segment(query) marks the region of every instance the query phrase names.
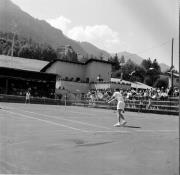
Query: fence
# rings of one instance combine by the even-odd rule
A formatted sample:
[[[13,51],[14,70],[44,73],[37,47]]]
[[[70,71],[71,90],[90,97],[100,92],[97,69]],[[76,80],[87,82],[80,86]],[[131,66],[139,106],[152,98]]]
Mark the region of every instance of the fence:
[[[140,112],[149,113],[165,114],[172,115],[179,115],[179,101],[176,97],[176,99],[171,99],[167,101],[151,100],[152,101],[146,100],[125,100],[125,105],[126,103],[125,110],[128,111]],[[57,99],[45,98],[31,97],[31,103],[36,104],[42,104],[59,105],[76,106],[91,107],[96,108],[113,109],[115,110],[116,109],[116,105],[115,103],[111,104],[107,104],[106,102],[102,101],[96,101],[92,102],[88,100],[61,100]],[[25,103],[25,97],[23,96],[8,95],[0,94],[0,102],[8,102],[21,103]]]

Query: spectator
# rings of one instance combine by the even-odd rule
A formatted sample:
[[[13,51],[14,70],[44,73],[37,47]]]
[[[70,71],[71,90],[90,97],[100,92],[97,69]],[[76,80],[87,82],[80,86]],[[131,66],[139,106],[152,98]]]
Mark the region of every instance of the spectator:
[[[30,95],[31,95],[29,90],[27,90],[25,99],[25,103],[30,103]]]

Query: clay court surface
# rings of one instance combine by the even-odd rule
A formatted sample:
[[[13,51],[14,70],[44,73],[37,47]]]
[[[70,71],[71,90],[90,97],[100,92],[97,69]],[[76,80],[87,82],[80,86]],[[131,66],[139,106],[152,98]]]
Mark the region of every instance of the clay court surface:
[[[125,112],[125,116],[128,122],[126,127],[114,127],[113,124],[117,123],[116,114],[113,110],[98,109],[83,107],[75,107],[71,106],[67,107],[62,106],[25,104],[0,103],[0,174],[46,174],[69,175],[178,175],[179,163],[179,116],[174,116],[166,115]]]

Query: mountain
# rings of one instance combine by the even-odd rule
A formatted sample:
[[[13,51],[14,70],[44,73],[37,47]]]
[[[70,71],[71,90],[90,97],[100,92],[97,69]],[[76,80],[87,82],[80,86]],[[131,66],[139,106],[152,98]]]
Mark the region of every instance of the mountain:
[[[43,20],[36,19],[20,9],[19,7],[9,0],[0,0],[0,31],[3,32],[14,32],[18,34],[18,36],[21,36],[26,38],[30,38],[34,41],[40,43],[47,43],[51,45],[52,47],[56,48],[60,46],[69,45],[71,45],[74,50],[82,55],[86,56],[87,54],[77,41],[75,41],[65,36],[62,32],[62,31],[51,26],[50,24]]]
[[[121,56],[124,56],[125,60],[125,62],[129,59],[130,59],[135,63],[139,65],[140,65],[142,61],[144,58],[141,57],[135,54],[124,51],[125,52],[121,52],[117,53],[117,54],[120,60]]]
[[[44,20],[40,20],[33,17],[27,13],[20,9],[20,7],[19,7],[9,0],[0,0],[0,32],[9,33],[7,32],[14,33],[14,32],[19,36],[21,36],[25,38],[31,39],[36,42],[41,43],[46,43],[50,45],[56,49],[60,46],[69,45],[73,48],[74,51],[81,55],[86,57],[87,55],[91,56],[92,55],[98,58],[101,57],[106,60],[110,55],[109,53],[105,51],[100,49],[92,44],[87,42],[78,42],[69,38],[68,37],[64,35],[62,31],[53,27],[48,23]],[[123,54],[126,62],[129,58],[137,64],[141,64],[143,58],[135,54],[130,53],[126,52],[120,52],[119,51],[118,56],[120,59]],[[170,67],[162,63],[161,66],[162,72]]]
[[[104,60],[108,60],[108,59],[111,55],[107,52],[98,48],[92,44],[87,42],[80,42],[81,47],[87,52],[90,57],[92,54],[96,57],[98,58],[103,57]]]
[[[129,59],[130,59],[135,63],[139,65],[140,65],[142,61],[144,58],[141,57],[136,54],[131,53],[124,51],[125,52],[120,52],[117,54],[120,60],[121,56],[124,56],[125,60],[125,62]],[[170,67],[171,66],[169,66],[164,63],[159,63],[162,73],[163,72],[167,71]]]
[[[165,72],[170,69],[170,66],[167,65],[163,63],[161,63],[159,64],[161,68],[161,72]]]

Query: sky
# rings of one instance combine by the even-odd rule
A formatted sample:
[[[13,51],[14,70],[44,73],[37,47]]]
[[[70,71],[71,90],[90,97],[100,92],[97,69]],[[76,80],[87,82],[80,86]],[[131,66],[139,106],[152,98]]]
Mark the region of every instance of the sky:
[[[159,63],[164,63],[171,66],[171,50],[172,38],[174,38],[174,67],[179,70],[179,0],[102,0],[35,0],[11,0],[32,16],[36,18],[45,20],[55,27],[62,30],[65,35],[77,41],[86,41],[91,43],[102,49],[111,53],[115,53],[125,51],[137,54],[145,59],[149,58],[153,59],[157,59]]]

